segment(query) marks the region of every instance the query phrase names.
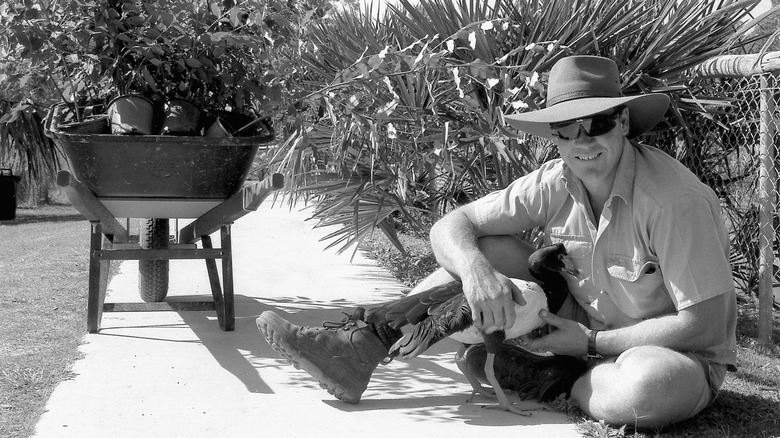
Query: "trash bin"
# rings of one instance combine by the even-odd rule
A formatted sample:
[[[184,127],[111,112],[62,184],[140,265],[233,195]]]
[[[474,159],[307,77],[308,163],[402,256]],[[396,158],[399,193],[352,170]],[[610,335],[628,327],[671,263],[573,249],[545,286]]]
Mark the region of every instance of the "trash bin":
[[[13,175],[11,169],[0,169],[0,220],[14,220],[16,216],[16,209],[17,205],[16,196],[16,190],[20,177]]]

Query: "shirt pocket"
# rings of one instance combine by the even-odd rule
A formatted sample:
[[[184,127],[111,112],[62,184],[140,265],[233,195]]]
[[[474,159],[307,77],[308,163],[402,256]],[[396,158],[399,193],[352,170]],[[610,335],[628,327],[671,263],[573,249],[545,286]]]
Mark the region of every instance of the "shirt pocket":
[[[656,316],[668,308],[671,303],[665,288],[662,274],[659,268],[658,261],[654,258],[635,259],[630,257],[613,255],[608,259],[607,270],[613,283],[612,298],[623,313],[633,318],[644,318]]]

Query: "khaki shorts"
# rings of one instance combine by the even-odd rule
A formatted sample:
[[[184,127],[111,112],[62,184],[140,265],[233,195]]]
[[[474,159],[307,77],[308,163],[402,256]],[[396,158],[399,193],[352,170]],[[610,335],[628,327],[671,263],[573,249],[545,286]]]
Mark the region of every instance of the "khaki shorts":
[[[693,417],[714,403],[718,396],[722,385],[724,381],[727,369],[727,365],[714,362],[696,353],[688,353],[678,352],[692,359],[699,364],[700,369],[708,384],[698,395],[698,400],[695,406],[687,413],[683,419],[688,419]],[[592,360],[588,362],[587,366],[592,367],[605,362],[611,362],[617,359],[617,357],[606,357],[608,358]]]
[[[680,353],[695,360],[701,367],[702,372],[707,380],[708,384],[708,390],[703,391],[700,395],[696,406],[686,418],[690,418],[696,415],[706,408],[713,404],[717,397],[724,380],[727,369],[727,365],[714,362],[696,353]],[[570,296],[566,301],[564,305],[556,315],[577,321],[587,326],[589,323],[589,317],[582,307],[576,304]]]
[[[688,418],[692,417],[696,415],[706,408],[712,405],[718,396],[721,387],[725,379],[725,375],[727,370],[727,365],[714,362],[696,353],[681,353],[695,360],[701,365],[702,371],[707,379],[710,391],[706,391],[700,395],[697,405]]]

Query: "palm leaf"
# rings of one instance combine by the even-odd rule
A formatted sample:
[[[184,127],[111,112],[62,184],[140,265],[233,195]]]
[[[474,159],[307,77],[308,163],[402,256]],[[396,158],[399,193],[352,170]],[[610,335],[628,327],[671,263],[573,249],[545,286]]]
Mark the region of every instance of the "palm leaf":
[[[615,59],[621,67],[624,92],[664,92],[674,99],[667,125],[673,127],[671,137],[655,137],[669,143],[668,149],[683,160],[698,158],[716,168],[731,154],[729,148],[714,143],[704,152],[689,124],[695,120],[717,120],[710,112],[729,101],[691,86],[690,68],[704,60],[750,41],[743,20],[757,0],[701,2],[696,0],[652,0],[632,3],[621,0],[554,0],[488,1],[401,0],[398,6],[389,6],[386,16],[340,13],[313,31],[310,37],[319,50],[302,56],[309,69],[313,126],[295,132],[280,149],[275,162],[291,176],[292,190],[318,200],[315,216],[323,224],[343,226],[342,230],[329,236],[340,244],[353,244],[377,226],[389,231],[393,215],[411,207],[438,214],[504,186],[556,154],[547,142],[520,136],[507,126],[503,115],[544,106],[546,72],[560,58],[574,54],[601,54]],[[325,179],[326,174],[342,180],[341,185]],[[712,179],[716,171],[702,171],[700,175]],[[330,160],[322,164],[320,155]]]
[[[30,100],[13,103],[0,99],[0,145],[0,167],[12,168],[17,175],[21,175],[27,183],[43,180],[51,180],[64,159],[64,155],[52,140],[46,137],[43,132],[43,123],[38,111]]]

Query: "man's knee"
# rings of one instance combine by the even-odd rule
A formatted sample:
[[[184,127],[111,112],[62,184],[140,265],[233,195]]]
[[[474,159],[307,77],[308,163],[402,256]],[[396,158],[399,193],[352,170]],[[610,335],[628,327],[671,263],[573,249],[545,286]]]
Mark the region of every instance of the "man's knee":
[[[496,270],[508,277],[534,281],[528,270],[528,258],[534,250],[532,246],[516,238],[506,235],[485,236],[478,239],[478,244],[481,251]],[[420,282],[410,291],[410,295],[453,281],[454,277],[443,268],[439,268]]]
[[[529,244],[509,235],[497,235],[493,236],[485,236],[478,239],[478,244],[481,251],[496,270],[507,277],[528,280],[534,280],[528,269],[528,259],[535,249]]]
[[[701,398],[709,396],[709,386],[703,368],[695,359],[666,348],[647,346],[628,350],[614,361],[597,365],[578,381],[573,390],[573,398],[584,411],[596,419],[605,421],[612,424],[626,424],[639,427],[661,427],[689,418],[697,413]]]

